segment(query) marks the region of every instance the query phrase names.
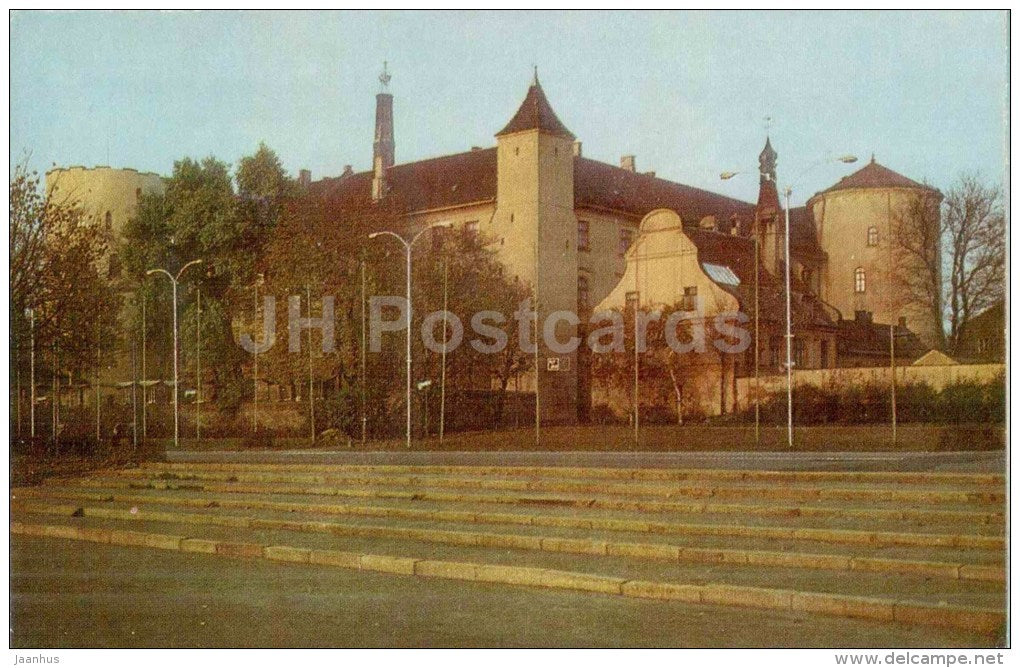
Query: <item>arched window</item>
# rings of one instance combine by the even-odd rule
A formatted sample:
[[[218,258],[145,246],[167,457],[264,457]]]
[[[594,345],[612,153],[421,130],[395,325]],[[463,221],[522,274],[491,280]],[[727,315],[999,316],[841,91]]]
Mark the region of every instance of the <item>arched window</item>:
[[[864,293],[866,289],[866,277],[865,270],[861,267],[857,267],[854,272],[854,289],[856,293]]]
[[[879,241],[879,236],[878,227],[872,226],[868,228],[867,235],[867,246],[877,246]]]
[[[589,309],[590,291],[589,282],[587,276],[579,275],[577,283],[577,290],[578,312],[585,312]]]

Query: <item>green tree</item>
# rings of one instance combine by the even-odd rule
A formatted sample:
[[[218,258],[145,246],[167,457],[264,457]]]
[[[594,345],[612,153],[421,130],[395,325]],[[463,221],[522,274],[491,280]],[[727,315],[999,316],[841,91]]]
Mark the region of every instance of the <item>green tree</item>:
[[[96,366],[99,346],[114,340],[119,300],[104,271],[107,248],[102,228],[87,217],[78,201],[59,199],[43,192],[38,175],[19,165],[14,171],[9,188],[9,245],[10,259],[9,282],[9,304],[12,369],[18,368],[17,361],[27,359],[31,336],[28,309],[34,311],[34,337],[38,363],[46,359],[39,351],[59,351],[60,373],[85,373]]]
[[[173,273],[195,258],[204,262],[184,275],[179,290],[179,309],[182,364],[195,370],[197,363],[197,293],[201,289],[201,355],[203,379],[212,398],[225,408],[237,408],[245,354],[234,342],[233,321],[238,313],[251,302],[243,299],[255,275],[255,263],[278,220],[283,200],[295,191],[274,152],[261,144],[256,154],[241,159],[235,179],[228,164],[211,157],[198,161],[187,157],[176,162],[163,194],[142,196],[137,216],[125,228],[122,255],[127,271],[140,283],[149,306],[149,342],[168,359],[172,335],[169,281],[157,276],[146,278],[146,270],[161,267]]]

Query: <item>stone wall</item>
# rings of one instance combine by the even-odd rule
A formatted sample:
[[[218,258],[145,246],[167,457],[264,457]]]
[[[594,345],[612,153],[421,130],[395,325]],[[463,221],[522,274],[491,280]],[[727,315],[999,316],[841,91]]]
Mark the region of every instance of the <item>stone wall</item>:
[[[975,364],[971,365],[913,366],[896,367],[896,381],[898,385],[925,384],[937,392],[949,385],[962,382],[991,382],[1005,374],[1004,364]],[[891,370],[887,366],[866,368],[849,368],[806,370],[795,371],[793,375],[794,387],[809,385],[817,387],[843,387],[868,384],[886,386],[890,384]],[[751,377],[737,379],[737,391],[738,407],[743,408],[751,406],[755,396],[755,379]],[[786,375],[759,376],[760,389],[762,397],[786,391]]]

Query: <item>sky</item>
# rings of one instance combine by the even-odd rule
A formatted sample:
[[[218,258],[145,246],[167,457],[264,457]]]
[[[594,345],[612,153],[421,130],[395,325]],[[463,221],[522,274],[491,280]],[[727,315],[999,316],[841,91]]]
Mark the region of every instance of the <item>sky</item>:
[[[639,171],[752,201],[757,195],[757,158],[767,130],[779,155],[778,182],[793,186],[797,204],[872,158],[913,179],[947,189],[962,173],[977,172],[988,182],[1003,181],[1007,159],[1008,87],[1007,16],[1002,12],[491,12],[15,12],[10,21],[11,76],[10,165],[26,161],[41,172],[55,165],[108,165],[171,174],[175,159],[214,156],[234,165],[265,141],[291,174],[310,168],[314,179],[338,175],[348,163],[358,171],[371,168],[375,99],[382,62],[389,61],[398,164],[490,145],[522,101],[536,65],[544,90],[561,120],[583,143],[584,155],[617,165],[621,155],[635,154]],[[823,161],[844,153],[860,156],[858,166]],[[720,182],[720,171],[745,171],[749,174]]]

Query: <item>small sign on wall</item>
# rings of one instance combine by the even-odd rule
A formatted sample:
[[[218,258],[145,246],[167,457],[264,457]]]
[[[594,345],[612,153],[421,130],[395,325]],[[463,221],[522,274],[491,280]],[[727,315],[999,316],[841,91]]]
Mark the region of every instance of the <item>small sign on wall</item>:
[[[570,369],[570,357],[548,357],[546,360],[546,369],[548,372],[567,371]]]

